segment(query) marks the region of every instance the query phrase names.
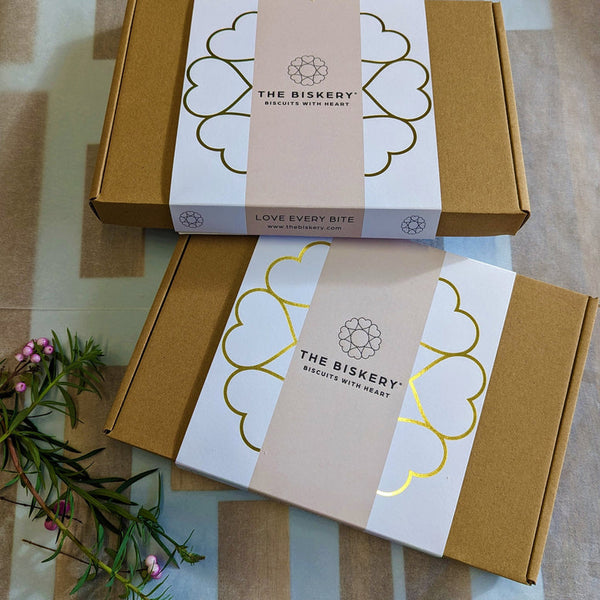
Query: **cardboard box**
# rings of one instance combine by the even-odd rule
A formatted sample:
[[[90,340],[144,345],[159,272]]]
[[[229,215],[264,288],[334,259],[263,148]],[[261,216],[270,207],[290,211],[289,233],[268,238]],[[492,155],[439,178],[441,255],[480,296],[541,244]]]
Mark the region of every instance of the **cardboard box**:
[[[194,4],[170,190],[170,208],[175,230],[185,233],[198,233],[428,239],[435,238],[442,209],[426,16],[424,0],[405,0],[401,3],[378,0],[320,0],[316,2],[289,0],[236,0],[220,4],[211,0],[195,0]]]
[[[505,32],[499,4],[486,2],[449,2],[429,0],[426,6],[435,112],[442,206],[438,236],[515,234],[530,214]],[[101,220],[108,223],[138,226],[173,228],[169,207],[169,191],[192,5],[191,0],[129,0],[91,194],[91,206]]]
[[[462,486],[444,550],[444,555],[524,583],[536,583],[570,428],[598,302],[586,296],[516,275],[487,388]],[[179,450],[235,302],[256,244],[254,238],[183,236],[179,242],[147,320],[106,425],[109,436],[173,459]],[[156,420],[153,415],[169,406],[169,419]],[[383,399],[369,392],[369,402],[377,403]],[[414,245],[406,242],[372,241],[376,243]],[[384,330],[381,344],[391,344]],[[185,347],[185,358],[173,349]],[[464,303],[457,312],[470,310]],[[429,253],[437,250],[415,246]]]

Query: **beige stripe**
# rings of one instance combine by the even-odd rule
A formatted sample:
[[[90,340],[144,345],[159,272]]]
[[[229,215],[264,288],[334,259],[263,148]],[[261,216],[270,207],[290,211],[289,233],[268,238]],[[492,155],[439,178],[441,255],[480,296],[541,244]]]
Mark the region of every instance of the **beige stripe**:
[[[11,503],[16,500],[17,485],[14,485],[7,489],[0,489],[0,496],[2,496],[2,500],[0,500],[0,540],[2,543],[2,550],[0,554],[0,581],[4,583],[0,587],[0,600],[8,600],[9,596],[9,582],[11,570],[11,564],[14,521],[15,517],[15,505]],[[13,473],[8,473],[0,472],[0,487],[7,482],[13,477]]]
[[[567,150],[567,141],[571,133],[566,129],[561,107],[561,99],[557,82],[559,76],[551,31],[521,31],[509,33],[512,67],[515,78],[515,90],[521,128],[525,133],[522,139],[533,215],[526,225],[512,241],[513,265],[517,272],[569,288],[584,291],[584,277],[582,265],[582,244],[578,229],[574,194]],[[536,256],[548,257],[542,260],[531,260]],[[553,258],[547,256],[551,250]]]
[[[219,600],[238,600],[245,598],[256,600],[284,600],[290,597],[289,532],[287,505],[269,501],[234,501],[219,503],[219,535],[218,596]]]
[[[344,525],[340,525],[339,532],[340,600],[363,600],[369,598],[380,600],[391,600],[393,596],[393,581],[391,559],[391,546],[389,542]]]
[[[26,309],[18,310],[6,309],[0,308],[0,356],[11,355],[21,347],[28,340],[27,336],[30,328],[31,312]]]
[[[32,282],[34,268],[43,155],[43,144],[46,125],[47,95],[41,92],[27,93],[0,93],[0,138],[2,145],[0,156],[0,259],[3,283],[0,287],[0,308],[21,308],[31,306]]]
[[[600,208],[598,202],[598,174],[600,170],[600,112],[597,107],[600,96],[600,54],[598,50],[598,26],[600,22],[600,3],[595,0],[581,0],[576,3],[553,1],[554,37],[559,76],[559,89],[562,99],[561,106],[565,125],[567,150],[573,185],[574,206],[583,252],[578,256],[586,272],[587,291],[600,295],[600,238],[597,231],[600,220]]]
[[[121,29],[126,8],[127,0],[96,0],[95,26],[94,37],[94,49],[93,58],[97,60],[100,59],[116,59],[119,45]]]
[[[173,464],[171,471],[171,489],[175,491],[209,491],[232,490],[233,488],[225,484],[177,467]]]
[[[104,372],[105,379],[101,400],[90,394],[83,394],[78,399],[79,415],[82,421],[76,428],[72,429],[67,421],[65,427],[65,438],[75,447],[84,452],[100,447],[106,448],[103,452],[95,457],[89,472],[96,476],[114,476],[129,477],[131,473],[131,447],[109,440],[102,432],[102,427],[124,373],[124,367],[107,367]],[[56,573],[54,595],[55,600],[67,598],[103,599],[107,591],[100,581],[91,586],[87,586],[75,595],[69,597],[69,592],[83,571],[85,566],[70,558],[60,555],[56,562]],[[89,511],[81,502],[77,502],[74,516],[80,519],[83,523],[74,523],[74,532],[85,542],[91,545],[95,540],[94,526]],[[71,544],[65,544],[63,551],[79,555]],[[121,591],[116,587],[110,598],[116,598]]]
[[[13,63],[22,64],[32,62],[34,55],[38,9],[37,0],[0,0],[0,63]]]
[[[85,191],[81,244],[80,269],[80,277],[84,278],[103,277],[140,277],[144,275],[144,238],[143,229],[117,226],[113,225],[104,225],[97,219],[88,206],[88,192],[90,188],[94,171],[98,149],[98,145],[87,145]]]
[[[544,245],[553,249],[551,258],[547,256],[543,262],[552,280],[600,296],[600,238],[597,233],[600,214],[598,199],[598,173],[600,169],[600,116],[597,99],[600,95],[600,61],[597,26],[600,21],[600,4],[595,0],[582,0],[576,4],[552,0],[553,32],[543,45],[531,45],[523,59],[537,66],[550,65],[537,73],[539,93],[530,97],[529,78],[524,79],[522,101],[533,108],[540,102],[546,103],[537,111],[548,116],[539,127],[553,125],[546,133],[546,138],[554,136],[551,146],[540,134],[531,142],[534,149],[542,142],[553,160],[550,165],[538,164],[536,171],[552,173],[552,167],[560,156],[563,170],[551,178],[560,188],[545,199],[543,221],[530,235],[537,236],[542,227]],[[575,587],[582,598],[597,595],[600,527],[596,489],[600,474],[597,432],[600,428],[600,417],[597,410],[600,399],[600,328],[596,326],[584,376],[555,505],[543,564],[544,592],[547,600],[556,600],[572,596]],[[514,43],[523,49],[522,39],[515,34]],[[525,262],[525,252],[517,258],[519,267]],[[546,99],[542,94],[543,90],[551,96]]]
[[[9,600],[9,584],[13,543],[13,534],[15,514],[15,505],[10,502],[15,502],[17,495],[17,485],[7,488],[1,487],[13,477],[14,473],[5,473],[0,471],[0,495],[7,500],[0,500],[0,541],[2,548],[0,555],[0,581],[5,584],[0,586],[0,600]],[[0,309],[0,357],[9,356],[25,342],[29,331],[31,314],[29,310],[10,310]]]
[[[471,596],[471,587],[469,567],[465,565],[449,559],[436,558],[408,548],[404,548],[405,583],[406,595],[406,600],[445,600],[452,599],[469,600]]]

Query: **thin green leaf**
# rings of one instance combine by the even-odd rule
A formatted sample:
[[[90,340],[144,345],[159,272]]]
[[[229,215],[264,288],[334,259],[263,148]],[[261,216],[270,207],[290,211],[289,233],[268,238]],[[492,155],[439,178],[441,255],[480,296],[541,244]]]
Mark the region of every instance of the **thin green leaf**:
[[[116,489],[117,492],[123,492],[123,491],[142,479],[158,471],[156,468],[154,469],[148,470],[140,473],[130,478],[125,481],[119,486]]]
[[[76,406],[68,392],[62,385],[57,385],[58,388],[63,398],[65,406],[69,416],[70,420],[70,424],[72,428],[76,426],[77,422],[77,410]]]
[[[119,571],[126,557],[127,548],[130,540],[131,534],[133,530],[133,526],[131,523],[123,535],[122,540],[120,544],[113,562],[112,568],[113,572],[111,579],[114,579],[115,574]]]
[[[10,487],[16,483],[20,480],[20,477],[17,473],[17,475],[8,481],[0,485],[0,489],[2,489]]]
[[[90,494],[97,498],[106,498],[112,500],[112,502],[129,506],[133,506],[137,504],[132,501],[127,497],[112,490],[104,488],[90,490]]]
[[[140,518],[145,519],[154,523],[158,523],[157,517],[151,512],[147,509],[141,506],[138,512],[138,515]]]
[[[70,595],[75,594],[88,580],[92,566],[91,561],[84,572],[81,576],[77,581],[74,587],[70,590]]]
[[[49,562],[53,560],[61,553],[64,543],[67,538],[65,533],[60,533],[57,546],[50,556],[40,562],[44,563]]]

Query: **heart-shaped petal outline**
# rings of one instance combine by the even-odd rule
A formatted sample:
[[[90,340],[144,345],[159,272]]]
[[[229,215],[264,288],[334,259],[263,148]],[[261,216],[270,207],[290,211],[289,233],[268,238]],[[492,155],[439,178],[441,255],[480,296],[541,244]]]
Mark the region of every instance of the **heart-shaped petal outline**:
[[[475,402],[482,394],[486,385],[486,378],[484,369],[479,361],[472,356],[452,355],[446,355],[438,358],[410,380],[410,387],[417,404],[418,409],[425,424],[440,437],[446,440],[459,440],[469,435],[475,427],[477,422],[477,410]],[[466,379],[453,386],[452,395],[448,390],[448,386],[440,382],[440,377],[444,380],[444,375],[455,375],[462,372]],[[450,424],[448,418],[444,427],[444,413],[452,412],[454,424]],[[427,391],[431,392],[431,386],[436,391],[432,394],[426,395]],[[460,389],[460,383],[464,383],[468,388]],[[477,373],[481,379],[476,381]],[[437,385],[431,381],[432,376]],[[464,411],[460,405],[465,404]],[[462,363],[457,366],[456,361]]]
[[[227,113],[241,101],[252,89],[252,85],[240,70],[233,63],[211,56],[199,58],[190,63],[185,75],[191,85],[184,95],[183,104],[186,110],[191,114],[201,118],[205,118]],[[215,90],[225,98],[214,106],[208,106],[216,101]],[[226,92],[229,87],[230,93]]]
[[[225,61],[240,62],[254,61],[254,46],[256,30],[257,11],[248,11],[237,16],[230,27],[217,30],[208,37],[206,45],[206,49],[210,55]],[[240,35],[246,33],[250,38],[246,40],[246,44],[242,43],[231,44],[233,49],[243,48],[245,44],[252,48],[252,53],[249,49],[239,57],[223,55],[225,53],[216,51],[214,47],[219,45],[219,38],[227,40],[221,43],[227,48],[229,42],[227,41],[233,33]],[[245,27],[249,31],[244,31]]]
[[[417,132],[411,122],[406,120],[382,115],[383,116],[369,116],[363,117],[363,124],[365,140],[365,177],[372,177],[377,176],[385,172],[391,164],[394,156],[409,152],[415,145],[417,141]],[[398,140],[397,149],[389,149],[389,140],[383,148],[380,144],[368,142],[369,139],[380,140],[382,136],[377,134],[376,128],[388,130],[388,139]],[[397,130],[394,136],[393,127]],[[407,127],[408,131],[403,128]]]
[[[425,88],[429,82],[429,73],[424,65],[414,59],[404,59],[386,64],[379,68],[367,81],[363,86],[363,91],[376,105],[384,113],[391,117],[401,118],[406,121],[418,121],[427,116],[431,110],[432,100]],[[393,92],[399,88],[410,91],[418,97],[411,96],[410,106],[399,105],[400,100],[404,100],[409,96],[406,92],[400,95]]]
[[[231,383],[236,381],[236,378],[243,377],[248,373],[259,374],[264,374],[264,376],[283,382],[285,378],[267,369],[259,368],[257,369],[238,369],[231,374],[226,381],[224,388],[224,399],[227,406],[232,412],[240,417],[239,430],[242,441],[252,450],[259,452],[264,439],[264,434],[261,439],[257,439],[262,435],[257,436],[256,431],[252,432],[246,429],[252,416],[249,409],[242,410],[238,407],[238,403],[230,397],[235,394],[231,388]],[[266,400],[272,410],[264,410],[264,405],[262,410],[257,407],[256,411],[260,411],[259,418],[266,419],[266,423],[262,423],[265,435],[279,395],[277,392],[274,397]]]
[[[404,480],[397,488],[389,490],[377,489],[377,495],[384,497],[393,497],[398,495],[405,491],[409,486],[414,478],[428,478],[437,475],[444,467],[447,460],[447,456],[448,452],[446,443],[444,439],[439,437],[430,427],[418,421],[407,419],[398,419],[398,428],[401,433],[403,427],[412,426],[423,428],[422,432],[429,431],[432,433],[432,437],[428,437],[430,441],[436,440],[440,443],[442,450],[442,457],[438,464],[432,469],[428,471],[420,471],[415,469],[409,468],[406,476]],[[400,432],[399,444],[401,445],[404,438]]]
[[[442,460],[436,469],[427,473],[420,473],[414,470],[410,470],[408,478],[395,490],[378,490],[376,494],[387,497],[396,496],[406,490],[414,477],[421,478],[433,477],[444,468],[447,458],[447,442],[463,439],[472,433],[477,423],[478,414],[475,402],[485,391],[487,384],[487,374],[481,362],[470,353],[476,348],[480,338],[480,329],[475,317],[461,307],[461,300],[458,288],[448,279],[439,277],[439,281],[443,284],[447,285],[454,291],[457,300],[454,311],[467,317],[474,325],[476,334],[473,343],[467,348],[459,352],[448,352],[421,342],[421,346],[439,356],[410,378],[409,386],[422,420],[399,417],[398,421],[415,425],[426,428],[434,434],[442,445],[444,451]],[[481,372],[482,382],[478,390],[471,396],[464,399],[470,406],[472,414],[472,421],[466,429],[458,434],[451,435],[433,427],[425,411],[415,383],[418,379],[444,361],[459,357],[473,362]]]
[[[202,120],[198,126],[196,134],[197,140],[205,149],[219,153],[221,163],[231,172],[243,175],[247,173],[247,153],[248,143],[243,141],[249,138],[250,114],[231,112],[217,115]],[[213,145],[206,140],[211,136],[208,132],[214,124],[218,134],[224,136],[217,141],[218,145]],[[234,132],[233,138],[227,138],[226,132],[232,129],[231,125],[233,120],[237,120],[239,124],[233,128]],[[231,146],[237,147],[239,152],[232,152]],[[232,144],[228,143],[233,140]]]
[[[291,261],[298,264],[302,264],[305,257],[317,261],[316,267],[319,271],[319,275],[327,255],[327,251],[321,256],[317,255],[314,249],[324,247],[329,248],[332,244],[323,240],[320,240],[310,243],[303,247],[297,256],[283,256],[273,261],[269,266],[266,272],[265,279],[266,286],[279,300],[285,304],[302,308],[309,308],[309,303],[305,302],[301,302],[296,299],[287,298],[277,292],[277,283],[271,281],[272,275],[275,280],[275,275],[281,268],[285,268],[286,261]],[[302,282],[304,288],[307,283],[303,277]],[[287,279],[293,281],[295,278]]]
[[[269,290],[262,288],[253,288],[243,293],[238,299],[236,303],[234,312],[236,321],[225,333],[222,340],[221,347],[223,355],[229,364],[238,369],[250,368],[261,369],[286,352],[295,346],[297,342],[297,337],[289,314],[284,303]],[[260,297],[256,297],[256,294],[262,294],[264,298],[270,298],[281,308],[283,317],[287,326],[290,337],[290,342],[273,353],[262,357],[255,363],[250,363],[240,362],[231,357],[231,349],[228,349],[228,342],[232,335],[237,333],[240,329],[247,325],[240,314],[243,309],[242,307],[248,297],[255,301],[260,301]]]
[[[410,52],[410,42],[406,36],[398,31],[386,28],[385,22],[378,16],[374,14],[365,12],[360,12],[361,32],[361,39],[364,48],[362,61],[375,64],[385,64],[406,58]],[[381,51],[384,46],[390,45],[399,44],[399,50],[388,49],[389,53],[388,57],[368,58],[367,50],[372,47],[376,47]],[[373,35],[382,36],[379,44],[369,44],[367,40]]]

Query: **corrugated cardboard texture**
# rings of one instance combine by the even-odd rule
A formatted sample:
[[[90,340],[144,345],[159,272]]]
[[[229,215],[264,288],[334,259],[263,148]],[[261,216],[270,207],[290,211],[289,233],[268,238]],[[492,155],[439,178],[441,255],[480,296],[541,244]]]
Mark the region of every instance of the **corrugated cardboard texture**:
[[[148,318],[105,428],[112,431],[112,437],[171,458],[175,457],[233,304],[255,245],[254,237],[200,237],[192,241],[186,236],[179,241]],[[159,408],[165,419],[157,419],[152,417]]]
[[[450,2],[431,0],[426,3],[435,107],[443,209],[438,235],[475,235],[514,234],[527,218],[529,207],[505,36],[500,9],[489,2]],[[94,185],[91,192],[92,206],[101,220],[115,224],[172,228],[168,204],[171,170],[191,13],[192,0],[130,0],[110,98]]]
[[[445,555],[522,582],[535,582],[548,528],[551,512],[598,301],[518,275],[471,457]],[[254,247],[254,238],[191,236],[180,240],[127,372],[106,426],[112,437],[174,459]],[[158,411],[171,417],[162,421],[154,418]]]
[[[572,375],[587,307],[588,297],[526,278],[517,276],[503,332],[465,479],[446,548],[447,555],[522,582],[536,578],[537,573],[529,574],[529,563],[538,530],[539,520]]]

